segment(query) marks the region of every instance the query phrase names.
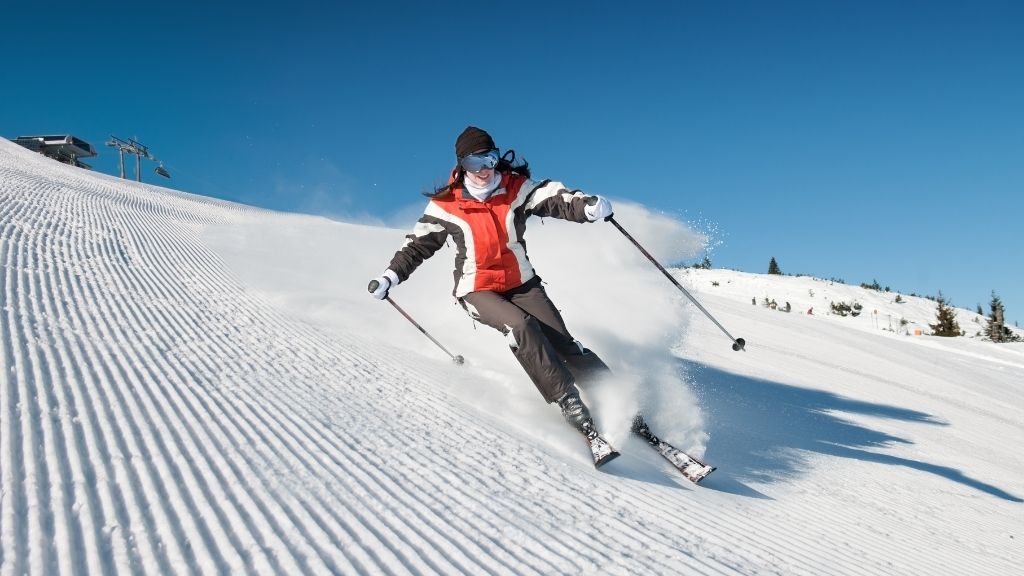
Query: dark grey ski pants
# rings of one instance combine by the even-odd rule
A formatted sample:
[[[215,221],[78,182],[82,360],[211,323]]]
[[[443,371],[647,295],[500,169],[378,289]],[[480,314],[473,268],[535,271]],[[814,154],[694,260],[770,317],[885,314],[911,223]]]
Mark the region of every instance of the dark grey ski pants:
[[[607,366],[596,355],[582,347],[570,334],[559,312],[547,295],[537,276],[519,287],[502,293],[490,291],[473,292],[461,298],[460,303],[473,319],[499,330],[505,335],[516,358],[547,402],[553,402],[572,389],[575,382],[591,371],[607,370]]]

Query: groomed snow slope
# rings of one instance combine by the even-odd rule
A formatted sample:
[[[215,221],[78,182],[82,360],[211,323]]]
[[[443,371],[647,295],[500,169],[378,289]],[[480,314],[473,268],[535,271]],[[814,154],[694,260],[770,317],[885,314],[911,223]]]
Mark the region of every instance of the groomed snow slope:
[[[458,368],[392,308],[365,295],[365,283],[385,266],[405,231],[337,223],[314,217],[274,213],[94,174],[59,164],[0,141],[0,574],[200,573],[353,574],[1013,574],[1024,564],[1024,455],[1024,346],[898,334],[873,311],[926,325],[935,308],[924,300],[892,305],[887,296],[804,278],[774,278],[718,270],[675,273],[731,332],[750,343],[741,354],[610,226],[534,221],[530,253],[576,336],[606,357],[621,380],[588,393],[602,425],[625,455],[599,473],[590,466],[584,445],[518,370],[498,333],[472,324],[450,299],[450,250],[436,255],[393,297],[467,363]],[[687,483],[625,432],[629,416],[639,405],[666,437],[720,466],[699,488]],[[621,202],[617,218],[660,257],[697,254],[701,239],[676,223]],[[871,314],[852,319],[824,315],[823,291],[832,299],[860,299]],[[750,304],[765,296],[794,303],[791,315]]]

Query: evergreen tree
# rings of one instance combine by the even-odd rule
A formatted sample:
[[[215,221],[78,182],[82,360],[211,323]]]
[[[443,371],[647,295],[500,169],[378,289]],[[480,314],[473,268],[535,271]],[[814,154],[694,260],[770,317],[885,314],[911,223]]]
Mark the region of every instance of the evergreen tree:
[[[1004,320],[1005,310],[1000,298],[993,291],[990,305],[991,311],[986,325],[983,331],[985,338],[996,343],[1021,341],[1021,337],[1008,328],[1005,324]]]
[[[768,274],[781,275],[782,273],[774,257],[772,257],[770,261],[768,270]]]
[[[948,305],[940,290],[937,300],[937,324],[928,324],[933,331],[933,335],[947,337],[960,336],[962,332],[957,322],[955,312],[952,307]]]
[[[712,265],[710,260],[708,256],[706,254],[700,266],[700,268],[705,269],[707,270],[712,268]]]

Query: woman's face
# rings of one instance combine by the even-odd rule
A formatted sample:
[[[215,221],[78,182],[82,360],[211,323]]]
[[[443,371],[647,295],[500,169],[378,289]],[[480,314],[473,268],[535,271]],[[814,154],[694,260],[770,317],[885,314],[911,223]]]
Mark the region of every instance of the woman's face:
[[[489,184],[493,174],[493,168],[484,168],[477,172],[466,172],[467,179],[474,185],[478,187],[483,187]]]

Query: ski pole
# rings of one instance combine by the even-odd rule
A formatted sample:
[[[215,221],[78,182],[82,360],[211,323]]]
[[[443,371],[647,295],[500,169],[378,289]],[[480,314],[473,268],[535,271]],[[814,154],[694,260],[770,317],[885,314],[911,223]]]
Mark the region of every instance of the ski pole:
[[[450,357],[456,364],[460,365],[464,364],[464,358],[460,355],[454,355],[450,352],[437,340],[432,336],[418,323],[395,302],[388,295],[384,299],[387,301],[400,313],[421,332]],[[379,285],[378,280],[372,280],[368,287],[368,291],[372,293],[376,290]]]
[[[610,215],[604,219],[611,223],[629,240],[681,291],[710,319],[733,341],[732,349],[735,351],[745,350],[745,340],[742,338],[734,338],[711,314],[705,307],[701,304],[643,247]]]

